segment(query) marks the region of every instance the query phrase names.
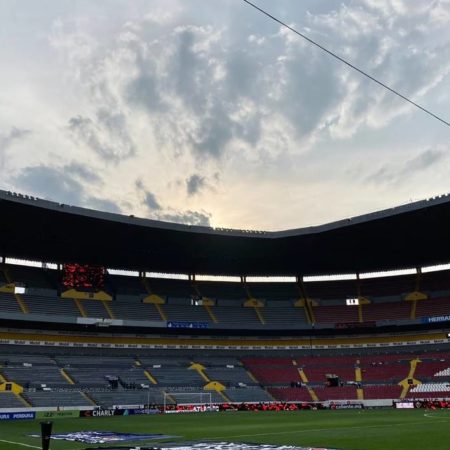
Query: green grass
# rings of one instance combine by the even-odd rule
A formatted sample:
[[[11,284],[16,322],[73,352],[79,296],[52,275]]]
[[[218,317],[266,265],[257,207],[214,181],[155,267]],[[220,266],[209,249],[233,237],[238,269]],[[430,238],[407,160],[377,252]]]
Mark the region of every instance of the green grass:
[[[195,414],[138,416],[86,419],[55,419],[53,429],[55,433],[86,430],[105,430],[121,432],[152,433],[160,433],[180,436],[179,440],[196,440],[207,439],[216,441],[265,443],[289,445],[328,447],[349,450],[448,450],[450,446],[450,411],[400,410],[372,410],[362,411],[343,410],[337,411],[260,412],[199,413]],[[40,447],[40,440],[25,435],[39,432],[39,421],[16,421],[14,422],[0,422],[0,439]],[[52,441],[50,450],[82,449],[90,445],[61,441]],[[24,450],[30,447],[0,442],[0,450]]]

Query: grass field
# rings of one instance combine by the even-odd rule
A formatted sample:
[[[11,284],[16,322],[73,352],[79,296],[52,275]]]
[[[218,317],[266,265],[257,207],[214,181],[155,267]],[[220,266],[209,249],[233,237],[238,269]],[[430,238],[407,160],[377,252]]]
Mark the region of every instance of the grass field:
[[[193,440],[206,440],[236,442],[246,442],[306,446],[328,447],[349,450],[398,450],[421,450],[425,449],[442,450],[450,450],[450,411],[402,410],[369,410],[360,412],[352,410],[336,411],[257,412],[202,413],[192,414],[139,416],[81,419],[55,419],[53,429],[54,433],[88,430],[146,433],[160,433],[179,436],[178,441]],[[0,422],[0,450],[23,450],[31,448],[40,448],[40,440],[25,435],[39,432],[39,421],[16,421],[14,422]],[[50,450],[83,449],[92,445],[60,441],[52,441]]]

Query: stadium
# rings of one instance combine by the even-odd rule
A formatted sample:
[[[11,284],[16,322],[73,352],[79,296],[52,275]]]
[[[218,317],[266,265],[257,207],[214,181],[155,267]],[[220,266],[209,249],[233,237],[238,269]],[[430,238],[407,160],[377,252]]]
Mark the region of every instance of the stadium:
[[[449,141],[450,2],[401,0],[277,1],[122,0],[19,2],[4,0],[0,5],[0,259],[0,450],[449,450],[450,443],[450,203],[449,185],[450,151]]]
[[[54,420],[54,434],[73,441],[51,440],[51,449],[82,448],[80,442],[110,447],[116,437],[128,433],[131,444],[156,446],[181,441],[235,442],[230,448],[240,448],[237,442],[329,448],[445,448],[446,409],[450,404],[448,322],[450,318],[449,237],[450,197],[443,196],[315,227],[274,232],[221,229],[167,223],[74,207],[2,190],[0,194],[1,311],[0,356],[0,448],[41,448],[37,439],[29,436],[38,433],[39,419]],[[97,432],[114,428],[114,439]]]

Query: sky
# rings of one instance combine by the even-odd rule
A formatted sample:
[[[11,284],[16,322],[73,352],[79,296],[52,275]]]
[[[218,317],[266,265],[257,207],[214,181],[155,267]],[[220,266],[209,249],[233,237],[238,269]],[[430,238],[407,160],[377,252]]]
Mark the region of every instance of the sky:
[[[240,0],[0,0],[0,188],[72,205],[172,222],[240,229],[281,230],[322,224],[450,192],[450,127],[422,112],[261,14]],[[253,0],[258,5],[318,43],[450,122],[450,1],[400,0],[271,0]]]

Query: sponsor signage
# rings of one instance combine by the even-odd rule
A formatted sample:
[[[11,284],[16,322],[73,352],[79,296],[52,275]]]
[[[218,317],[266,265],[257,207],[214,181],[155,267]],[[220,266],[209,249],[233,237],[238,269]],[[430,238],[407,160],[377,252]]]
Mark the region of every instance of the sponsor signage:
[[[396,409],[414,409],[415,407],[414,403],[412,402],[395,402],[394,404]]]
[[[6,412],[4,413],[0,413],[0,420],[31,420],[35,419],[36,415],[35,412]]]
[[[142,415],[155,414],[159,414],[162,412],[158,409],[149,409],[146,408],[142,409],[129,409],[127,410],[129,415]]]
[[[67,410],[69,411],[39,411],[35,413],[36,415],[36,419],[46,419],[67,418],[78,418],[80,415],[78,410],[73,411]]]
[[[116,409],[95,409],[93,410],[83,410],[79,411],[79,417],[91,417],[95,418],[99,417],[103,417],[120,416],[125,415],[124,412],[126,410]]]
[[[138,408],[124,409],[118,409],[101,409],[87,410],[75,411],[75,416],[70,417],[91,417],[95,418],[104,417],[121,416],[136,415],[153,414],[157,414],[161,412],[161,411],[157,409]]]
[[[202,329],[209,328],[209,323],[207,322],[200,322],[180,321],[168,321],[167,324],[167,328],[185,328],[198,329]]]
[[[187,413],[210,412],[216,412],[220,411],[220,409],[219,405],[194,405],[190,406],[185,406],[177,407],[174,409],[166,409],[164,412],[167,414],[180,414]]]
[[[364,348],[375,348],[396,347],[408,345],[416,346],[417,345],[425,345],[447,343],[447,339],[416,340],[405,342],[388,342],[345,344],[323,345],[312,344],[302,345],[289,345],[287,341],[285,345],[276,344],[270,345],[226,345],[214,343],[214,341],[210,344],[179,345],[171,344],[111,344],[89,343],[79,343],[63,341],[59,342],[52,342],[36,340],[26,340],[0,339],[0,344],[34,346],[53,346],[66,347],[89,348],[109,348],[113,349],[117,348],[138,349],[181,349],[185,348],[196,349],[211,349],[250,350],[267,351],[267,349],[307,349],[305,350],[316,349]],[[427,323],[430,318],[422,319],[423,323]],[[450,316],[441,316],[446,317],[450,320]],[[65,339],[62,335],[60,339]]]
[[[333,409],[363,409],[364,407],[365,406],[361,403],[338,403],[334,404],[330,404],[330,408]]]
[[[422,318],[422,323],[432,323],[445,322],[450,321],[450,315],[442,315],[444,316],[428,317]]]

